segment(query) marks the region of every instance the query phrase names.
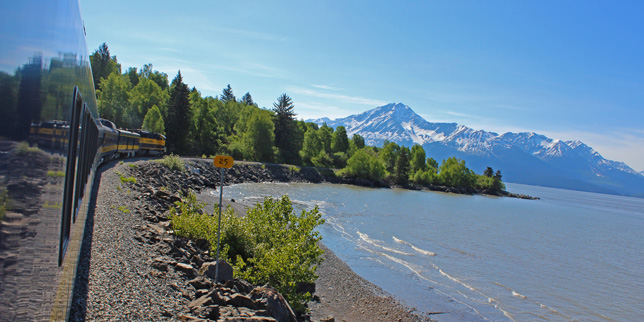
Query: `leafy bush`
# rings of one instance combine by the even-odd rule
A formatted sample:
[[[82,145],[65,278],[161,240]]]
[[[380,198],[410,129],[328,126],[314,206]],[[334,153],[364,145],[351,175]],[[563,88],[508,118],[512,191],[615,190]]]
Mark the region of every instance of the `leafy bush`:
[[[505,190],[505,186],[501,180],[495,177],[490,177],[483,175],[482,176],[478,175],[475,177],[477,178],[476,183],[476,188],[481,190],[485,189],[489,189],[490,191],[498,193],[504,190]]]
[[[156,161],[169,168],[173,170],[185,171],[185,163],[181,157],[177,155],[173,154],[169,155],[165,155],[163,159]]]
[[[366,151],[366,149],[362,149],[357,151],[348,159],[346,167],[340,171],[340,174],[345,176],[362,178],[375,180],[379,180],[383,178],[385,174],[385,168],[380,162],[377,157]]]
[[[321,260],[323,252],[317,244],[322,238],[315,228],[324,222],[317,207],[309,211],[304,210],[298,215],[293,211],[292,204],[287,195],[279,199],[267,198],[248,211],[245,217],[238,217],[230,207],[222,214],[221,241],[222,248],[221,256],[233,265],[235,276],[256,284],[270,283],[288,300],[295,310],[302,312],[305,310],[304,304],[311,299],[311,293],[297,294],[297,285],[302,282],[311,283],[317,279],[316,270]],[[204,238],[210,242],[212,253],[216,252],[217,216],[212,216],[202,213],[203,203],[198,202],[192,193],[183,202],[177,202],[177,209],[171,209],[171,219],[175,234],[191,238]]]

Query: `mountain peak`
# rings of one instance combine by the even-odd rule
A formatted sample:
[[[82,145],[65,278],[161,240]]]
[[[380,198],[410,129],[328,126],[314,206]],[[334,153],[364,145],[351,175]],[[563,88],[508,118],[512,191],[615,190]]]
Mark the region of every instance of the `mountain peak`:
[[[320,124],[325,122],[331,127],[344,126],[348,135],[359,134],[364,138],[367,145],[380,146],[387,141],[410,147],[414,144],[421,144],[428,155],[438,160],[454,156],[465,159],[472,169],[483,169],[487,166],[502,169],[506,178],[513,182],[622,194],[644,194],[644,181],[641,175],[623,163],[605,159],[596,151],[579,140],[569,141],[554,139],[535,132],[507,133],[500,135],[482,130],[476,131],[466,126],[455,123],[430,123],[405,104],[399,102],[386,104],[364,112],[343,118],[332,120],[325,118],[310,121]]]

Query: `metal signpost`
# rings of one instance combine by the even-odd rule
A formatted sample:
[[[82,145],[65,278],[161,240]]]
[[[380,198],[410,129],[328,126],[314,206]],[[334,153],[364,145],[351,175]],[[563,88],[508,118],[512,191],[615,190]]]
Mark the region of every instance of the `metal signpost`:
[[[217,240],[216,265],[215,276],[215,283],[219,283],[218,274],[220,264],[219,262],[220,242],[221,220],[222,206],[223,192],[223,188],[225,171],[233,166],[234,161],[232,157],[228,156],[216,156],[213,162],[215,167],[220,168],[221,178],[220,188],[219,211],[218,225]]]

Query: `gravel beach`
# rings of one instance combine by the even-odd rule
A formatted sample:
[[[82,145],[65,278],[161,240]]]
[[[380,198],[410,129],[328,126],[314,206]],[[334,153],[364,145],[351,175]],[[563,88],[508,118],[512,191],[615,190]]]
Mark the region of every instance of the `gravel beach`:
[[[194,289],[187,282],[186,273],[175,269],[161,270],[153,265],[159,257],[170,251],[173,236],[166,231],[167,222],[152,223],[149,215],[164,211],[162,204],[149,202],[139,191],[138,184],[124,183],[122,178],[131,174],[137,167],[151,161],[133,159],[123,162],[112,162],[102,165],[97,172],[93,196],[95,206],[88,218],[70,319],[74,321],[167,321],[188,320],[185,316],[190,313],[188,305],[195,300]],[[429,321],[429,317],[417,315],[413,310],[402,305],[394,298],[379,288],[356,274],[330,250],[322,245],[325,250],[324,259],[317,272],[319,276],[313,301],[308,304],[311,313],[299,319],[306,321]],[[226,316],[227,313],[221,313],[219,321],[243,321]],[[245,206],[237,203],[236,210],[242,212]],[[254,317],[252,321],[259,321],[262,317]],[[208,176],[197,180],[208,181]]]

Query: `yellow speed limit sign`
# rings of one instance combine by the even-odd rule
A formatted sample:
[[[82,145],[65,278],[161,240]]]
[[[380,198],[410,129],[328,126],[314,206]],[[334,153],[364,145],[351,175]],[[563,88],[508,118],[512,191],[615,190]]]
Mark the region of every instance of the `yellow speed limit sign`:
[[[228,169],[232,167],[234,162],[233,158],[229,156],[223,156],[219,155],[221,156],[216,156],[214,159],[214,166],[220,168],[224,168]]]

